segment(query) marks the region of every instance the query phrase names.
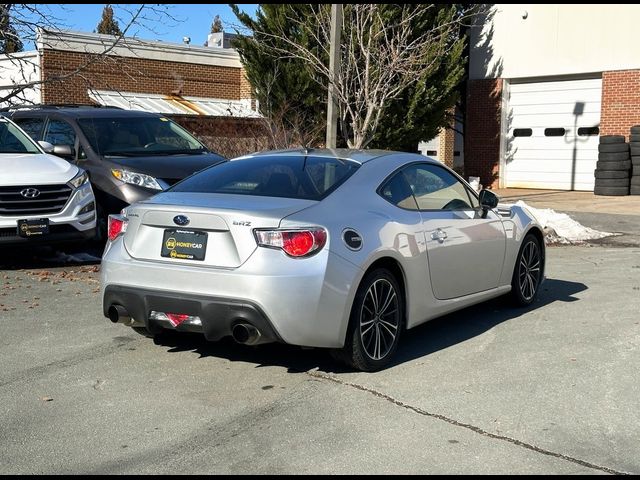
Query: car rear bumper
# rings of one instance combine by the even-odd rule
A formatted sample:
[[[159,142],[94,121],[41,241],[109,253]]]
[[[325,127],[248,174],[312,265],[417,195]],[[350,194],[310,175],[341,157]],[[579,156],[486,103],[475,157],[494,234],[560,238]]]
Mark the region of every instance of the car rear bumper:
[[[137,325],[148,324],[151,310],[181,314],[199,312],[207,318],[203,322],[203,332],[209,339],[216,339],[229,334],[234,323],[247,318],[258,330],[262,326],[269,337],[289,344],[316,347],[341,347],[344,341],[352,299],[352,286],[362,273],[359,268],[325,249],[313,257],[302,259],[293,259],[274,249],[258,248],[240,268],[225,269],[165,262],[137,260],[129,256],[121,239],[107,245],[101,267],[103,309],[106,315],[110,306],[117,301],[127,309]]]
[[[231,335],[233,326],[237,324],[249,324],[256,328],[261,334],[261,338],[267,341],[282,341],[274,329],[270,321],[260,307],[248,301],[235,299],[153,290],[113,285],[105,289],[103,304],[103,312],[105,317],[109,317],[109,307],[116,305],[123,306],[133,319],[144,319],[145,325],[150,331],[154,331],[157,326],[179,330],[203,333],[207,340],[216,341],[223,337]],[[200,318],[200,325],[186,322],[174,327],[168,322],[160,322],[148,319],[151,311],[167,313],[180,313]]]

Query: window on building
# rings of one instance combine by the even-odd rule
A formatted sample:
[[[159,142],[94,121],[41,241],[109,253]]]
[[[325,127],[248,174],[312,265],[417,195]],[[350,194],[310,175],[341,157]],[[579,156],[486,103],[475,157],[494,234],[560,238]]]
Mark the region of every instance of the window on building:
[[[518,128],[513,130],[513,136],[516,137],[531,137],[532,135],[532,129],[530,128]]]
[[[565,135],[566,131],[564,128],[545,128],[544,133],[545,137],[560,137]]]
[[[578,129],[578,135],[581,136],[595,136],[599,135],[599,127],[581,127],[579,128]]]

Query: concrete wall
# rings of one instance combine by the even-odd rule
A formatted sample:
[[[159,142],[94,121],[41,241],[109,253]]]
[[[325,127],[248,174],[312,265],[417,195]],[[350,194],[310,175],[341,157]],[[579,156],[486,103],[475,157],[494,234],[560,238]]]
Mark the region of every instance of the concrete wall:
[[[471,29],[470,79],[495,78],[520,78],[579,74],[617,70],[631,70],[640,68],[640,57],[638,50],[640,43],[640,29],[637,24],[640,17],[640,5],[610,4],[587,5],[519,4],[495,4],[488,15],[491,21],[484,23],[485,19],[479,18],[476,26]]]

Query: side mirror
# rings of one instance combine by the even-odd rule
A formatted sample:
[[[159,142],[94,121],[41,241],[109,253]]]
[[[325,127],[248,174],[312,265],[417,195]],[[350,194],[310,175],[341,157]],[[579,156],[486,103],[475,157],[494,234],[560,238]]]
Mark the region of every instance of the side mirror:
[[[49,154],[53,154],[54,150],[54,145],[51,144],[51,143],[44,141],[38,141],[38,143],[44,151],[45,153]]]
[[[64,158],[73,158],[74,156],[74,150],[72,146],[68,145],[56,145],[54,146],[53,147],[53,154]]]
[[[489,190],[483,189],[479,195],[479,199],[481,207],[483,211],[483,218],[485,218],[489,209],[497,208],[499,201],[499,197],[494,193]]]

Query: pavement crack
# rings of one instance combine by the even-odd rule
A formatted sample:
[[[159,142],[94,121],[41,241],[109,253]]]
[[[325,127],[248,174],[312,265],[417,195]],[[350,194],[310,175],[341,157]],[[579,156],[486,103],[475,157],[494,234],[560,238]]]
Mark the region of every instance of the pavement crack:
[[[629,475],[629,473],[618,471],[608,467],[598,465],[566,455],[548,450],[507,436],[495,434],[473,425],[461,422],[443,415],[426,411],[420,408],[405,403],[388,395],[362,385],[344,381],[332,376],[316,371],[311,370],[304,373],[312,377],[330,381],[344,386],[353,388],[373,395],[405,409],[424,416],[443,421],[457,427],[464,428],[486,437],[507,442],[520,447],[545,455],[563,460],[588,468],[615,475]]]

